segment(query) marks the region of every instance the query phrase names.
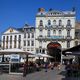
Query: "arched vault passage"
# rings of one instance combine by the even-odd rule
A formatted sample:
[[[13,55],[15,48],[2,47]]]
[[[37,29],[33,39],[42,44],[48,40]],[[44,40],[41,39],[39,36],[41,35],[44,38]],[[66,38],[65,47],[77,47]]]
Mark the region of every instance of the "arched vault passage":
[[[47,51],[48,55],[53,56],[53,58],[49,60],[52,62],[60,62],[61,60],[61,45],[57,42],[50,42],[47,46]]]

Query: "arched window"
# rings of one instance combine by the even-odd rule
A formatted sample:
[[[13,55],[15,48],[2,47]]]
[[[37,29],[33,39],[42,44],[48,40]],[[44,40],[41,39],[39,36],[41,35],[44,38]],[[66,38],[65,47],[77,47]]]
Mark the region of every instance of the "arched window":
[[[53,20],[53,25],[56,25],[56,20]]]
[[[67,25],[70,26],[71,24],[71,20],[67,20]]]
[[[59,34],[60,36],[62,32],[60,31],[62,30],[59,30]]]
[[[50,30],[48,30],[47,35],[49,38],[50,36]]]
[[[70,30],[67,30],[67,36],[70,36]]]
[[[43,26],[43,22],[44,21],[40,20],[40,26]]]
[[[59,26],[63,25],[62,24],[62,20],[59,20]]]
[[[51,25],[51,21],[49,19],[48,21],[48,25]]]
[[[56,30],[53,30],[53,34],[56,34]]]

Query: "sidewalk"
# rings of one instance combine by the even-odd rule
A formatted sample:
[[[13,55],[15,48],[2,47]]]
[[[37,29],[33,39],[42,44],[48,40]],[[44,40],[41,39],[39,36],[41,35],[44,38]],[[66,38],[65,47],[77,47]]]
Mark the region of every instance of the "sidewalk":
[[[63,80],[61,79],[66,78],[61,74],[60,73],[62,72],[62,68],[61,70],[54,69],[56,70],[50,70],[49,68],[48,72],[45,72],[45,70],[42,70],[42,71],[29,74],[25,77],[24,77],[21,75],[16,75],[2,74],[0,76],[0,80]]]

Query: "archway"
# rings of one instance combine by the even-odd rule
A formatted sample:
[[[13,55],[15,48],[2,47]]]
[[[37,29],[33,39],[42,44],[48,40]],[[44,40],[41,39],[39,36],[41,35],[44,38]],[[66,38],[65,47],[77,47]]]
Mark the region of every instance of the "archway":
[[[47,46],[48,55],[53,56],[53,58],[49,60],[52,62],[61,62],[61,45],[57,42],[50,42]]]

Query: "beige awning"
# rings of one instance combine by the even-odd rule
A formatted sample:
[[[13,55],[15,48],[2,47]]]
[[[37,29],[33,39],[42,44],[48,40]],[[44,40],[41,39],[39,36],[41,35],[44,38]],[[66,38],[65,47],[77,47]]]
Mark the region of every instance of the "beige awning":
[[[3,50],[0,50],[0,55],[5,54],[5,55],[14,54],[23,54],[30,55],[34,55],[32,53],[24,51],[21,49],[7,49]]]
[[[73,59],[75,57],[71,55],[67,56],[64,56],[61,58],[66,59]]]

